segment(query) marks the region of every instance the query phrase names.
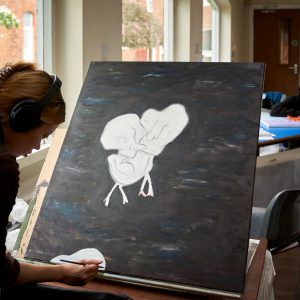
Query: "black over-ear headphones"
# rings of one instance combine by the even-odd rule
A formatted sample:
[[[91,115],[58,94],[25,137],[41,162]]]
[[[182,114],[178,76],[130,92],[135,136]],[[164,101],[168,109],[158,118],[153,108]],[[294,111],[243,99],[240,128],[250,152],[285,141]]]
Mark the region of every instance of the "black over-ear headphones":
[[[50,75],[53,80],[53,82],[50,88],[40,100],[41,101],[36,101],[32,99],[25,99],[17,103],[11,110],[9,116],[9,121],[11,128],[15,131],[21,132],[25,132],[39,125],[40,121],[41,111],[50,103],[53,98],[60,90],[62,83],[60,79],[55,75]]]

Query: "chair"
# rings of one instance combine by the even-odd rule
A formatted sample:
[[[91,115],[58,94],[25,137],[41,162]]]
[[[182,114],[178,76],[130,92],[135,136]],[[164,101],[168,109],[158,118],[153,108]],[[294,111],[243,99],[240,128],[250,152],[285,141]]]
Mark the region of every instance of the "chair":
[[[271,109],[273,105],[277,104],[281,102],[286,98],[286,94],[281,93],[283,92],[274,91],[270,91],[268,92],[264,92],[263,95],[262,103],[262,107],[267,109]]]
[[[272,199],[267,208],[253,207],[252,210],[252,215],[250,236],[254,238],[266,238],[268,241],[268,249],[274,254],[286,247],[296,242],[300,239],[300,190],[286,190],[280,192]]]

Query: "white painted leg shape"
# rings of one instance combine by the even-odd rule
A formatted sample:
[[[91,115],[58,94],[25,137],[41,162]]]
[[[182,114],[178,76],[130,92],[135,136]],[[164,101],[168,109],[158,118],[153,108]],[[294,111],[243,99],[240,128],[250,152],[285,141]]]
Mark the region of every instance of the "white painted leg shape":
[[[128,199],[121,185],[117,184],[115,184],[105,199],[103,200],[105,204],[105,206],[108,206],[110,199],[111,196],[116,187],[118,186],[120,191],[122,195],[123,200],[123,204],[124,204],[128,203]]]
[[[107,196],[103,201],[105,204],[105,206],[108,206],[110,198],[111,195],[114,190],[118,185],[119,184],[115,184]]]
[[[148,173],[144,176],[143,181],[141,185],[139,195],[142,195],[144,197],[150,196],[153,197],[154,195],[152,184],[152,183],[149,173]],[[144,188],[147,182],[148,182],[148,190],[147,195],[144,191]]]

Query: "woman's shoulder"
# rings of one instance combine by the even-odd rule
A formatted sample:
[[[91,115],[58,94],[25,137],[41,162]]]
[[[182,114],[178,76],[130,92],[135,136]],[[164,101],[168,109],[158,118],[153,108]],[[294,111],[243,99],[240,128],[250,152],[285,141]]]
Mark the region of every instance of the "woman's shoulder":
[[[13,162],[17,163],[16,158],[15,156],[8,152],[4,151],[2,151],[4,152],[0,151],[0,159],[3,161]]]
[[[18,164],[16,158],[16,157],[9,153],[5,152],[0,152],[0,172],[4,171],[7,172],[10,170],[11,171],[18,171]]]

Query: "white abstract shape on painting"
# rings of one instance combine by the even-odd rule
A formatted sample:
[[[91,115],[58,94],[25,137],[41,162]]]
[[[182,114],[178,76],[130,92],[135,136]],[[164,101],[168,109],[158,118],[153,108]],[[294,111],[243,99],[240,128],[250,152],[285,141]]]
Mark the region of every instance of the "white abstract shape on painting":
[[[106,262],[104,257],[102,253],[98,250],[94,248],[84,248],[70,255],[60,255],[55,257],[50,260],[51,263],[58,264],[62,264],[67,262],[63,262],[60,260],[66,260],[76,262],[78,262],[83,259],[96,259],[102,261],[99,265],[100,268],[106,268]]]
[[[173,104],[160,111],[153,109],[149,109],[143,113],[141,119],[141,123],[143,127],[147,129],[147,134],[141,139],[140,143],[146,146],[145,151],[153,155],[159,155],[163,150],[165,146],[176,138],[180,134],[187,124],[189,119],[187,114],[183,105],[179,104]]]
[[[141,126],[139,117],[135,114],[126,114],[117,117],[108,122],[105,127],[101,136],[100,141],[105,149],[108,150],[116,149],[120,151],[123,150],[126,155],[131,157],[135,155],[136,151],[141,150],[146,147],[140,144],[139,145],[139,140],[147,133],[145,129]]]
[[[149,174],[153,166],[153,158],[161,153],[166,145],[171,142],[181,133],[188,123],[189,119],[185,109],[183,105],[177,103],[170,105],[161,111],[150,108],[143,113],[141,119],[135,114],[125,114],[117,117],[109,121],[106,125],[101,136],[100,141],[105,150],[118,150],[118,154],[112,154],[108,156],[109,172],[115,184],[104,200],[105,206],[108,206],[112,192],[118,187],[121,193],[123,200],[123,204],[128,203],[128,199],[122,187],[130,185],[143,178],[139,194],[145,197],[150,196],[154,196],[152,181]],[[148,190],[146,194],[144,190],[146,183],[148,183]]]

